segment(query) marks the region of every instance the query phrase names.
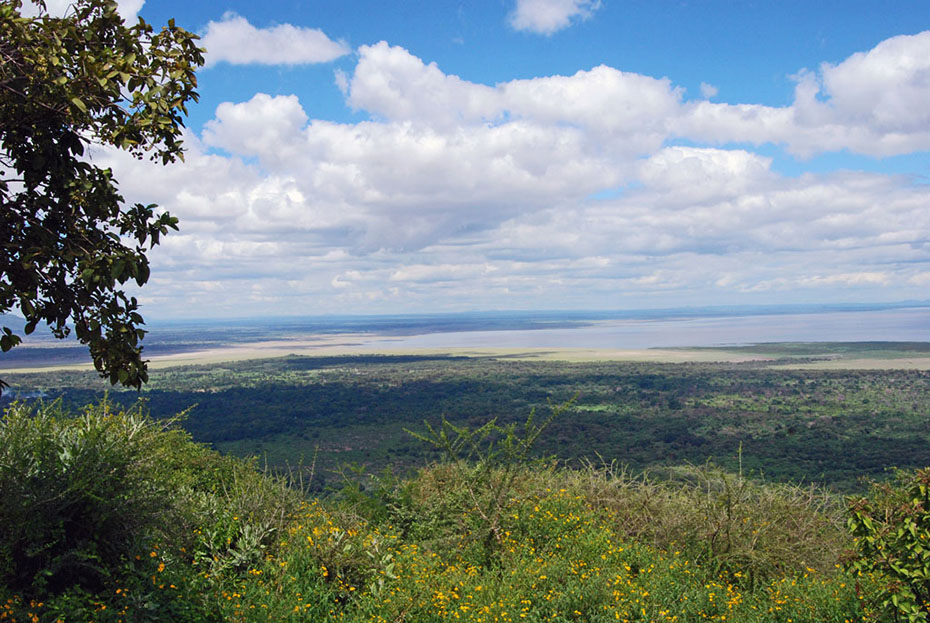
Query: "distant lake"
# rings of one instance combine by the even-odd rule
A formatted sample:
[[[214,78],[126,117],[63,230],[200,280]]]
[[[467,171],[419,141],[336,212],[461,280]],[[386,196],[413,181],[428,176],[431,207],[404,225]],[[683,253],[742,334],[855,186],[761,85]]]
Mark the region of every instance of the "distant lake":
[[[601,320],[571,328],[515,330],[442,332],[389,339],[382,343],[393,348],[441,348],[445,347],[508,348],[588,348],[633,349],[670,347],[715,346],[775,342],[866,341],[930,341],[930,307],[884,310],[825,312],[782,314],[621,319]],[[372,341],[369,346],[377,345],[379,341]]]
[[[378,316],[292,317],[162,322],[149,325],[144,354],[153,357],[237,347],[270,342],[286,349],[288,341],[303,344],[299,352],[314,352],[305,344],[336,336],[346,352],[389,350],[459,348],[494,348],[645,349],[649,348],[735,345],[771,342],[845,342],[878,341],[930,342],[930,306],[906,307],[900,305],[866,309],[728,308],[693,310],[683,309],[605,312],[496,312]],[[72,341],[60,341],[37,332],[22,345],[0,356],[0,369],[89,363],[88,350]]]

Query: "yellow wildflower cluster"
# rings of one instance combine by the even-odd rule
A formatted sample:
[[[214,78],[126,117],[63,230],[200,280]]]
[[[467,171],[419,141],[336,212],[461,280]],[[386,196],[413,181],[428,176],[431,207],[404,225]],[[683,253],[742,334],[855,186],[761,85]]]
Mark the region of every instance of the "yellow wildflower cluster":
[[[360,621],[467,621],[477,623],[507,623],[525,621],[736,621],[743,622],[792,621],[861,621],[862,608],[841,570],[820,576],[810,568],[763,583],[752,582],[739,569],[711,573],[705,565],[686,558],[680,550],[664,551],[620,538],[614,517],[561,490],[524,500],[512,500],[505,523],[489,551],[474,546],[474,534],[464,531],[453,538],[409,542],[386,527],[379,529],[353,517],[332,515],[317,502],[308,503],[283,540],[277,557],[269,560],[263,574],[250,570],[234,593],[223,594],[230,607],[224,614],[232,621],[257,621],[255,610],[266,607],[268,616],[279,620]],[[477,525],[477,519],[466,514],[462,526]]]

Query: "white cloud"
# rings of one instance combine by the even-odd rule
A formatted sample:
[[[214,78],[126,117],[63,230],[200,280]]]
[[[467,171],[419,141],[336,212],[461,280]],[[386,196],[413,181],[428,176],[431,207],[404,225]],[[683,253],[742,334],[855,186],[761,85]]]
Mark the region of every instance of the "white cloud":
[[[325,206],[327,213],[342,214],[343,243],[361,252],[382,248],[415,249],[428,246],[457,231],[487,229],[521,212],[546,208],[563,201],[578,200],[599,188],[621,182],[622,169],[605,156],[592,150],[585,132],[572,128],[555,129],[550,126],[519,120],[496,126],[480,125],[442,130],[405,121],[379,123],[367,122],[351,125],[317,121],[309,122],[295,97],[258,94],[246,103],[219,105],[216,118],[206,126],[203,142],[241,156],[256,157],[268,175],[277,180],[288,180],[298,189],[306,205]],[[294,222],[301,222],[300,208],[295,204]]]
[[[456,76],[444,74],[434,63],[427,65],[404,49],[382,42],[359,48],[359,62],[348,86],[348,104],[386,120],[428,126],[443,132],[457,131],[463,127],[502,127],[520,124],[538,126],[552,133],[571,131],[582,137],[595,151],[615,151],[637,156],[659,147],[669,134],[668,122],[680,114],[682,90],[672,86],[670,81],[617,70],[603,65],[568,76],[555,76],[505,82],[492,87],[465,81]]]
[[[671,133],[676,136],[719,144],[734,142],[748,142],[758,144],[771,142],[778,143],[788,143],[798,134],[794,126],[793,111],[790,107],[779,108],[750,104],[738,104],[714,103],[703,100],[687,104],[678,116],[670,121]]]
[[[703,97],[707,99],[713,98],[717,95],[719,91],[717,87],[705,82],[701,82],[700,86],[700,90]]]
[[[668,119],[678,114],[683,90],[672,86],[670,81],[617,70],[603,65],[587,71],[580,71],[571,76],[556,76],[509,82],[499,86],[504,95],[506,109],[510,114],[532,119],[544,124],[556,126],[563,125],[575,126],[600,138],[601,145],[607,148],[613,140],[623,141],[623,145],[614,145],[610,148],[627,153],[641,153],[657,149],[668,135]]]
[[[288,24],[282,24],[262,29],[256,28],[245,18],[233,13],[226,13],[220,22],[210,21],[200,43],[206,50],[206,67],[222,62],[234,64],[293,65],[328,62],[347,54],[351,51],[344,42],[333,41],[319,29],[299,27]]]
[[[852,122],[862,123],[882,132],[926,132],[930,123],[930,109],[925,105],[930,97],[930,31],[911,36],[903,35],[885,40],[868,52],[859,52],[837,65],[824,64],[821,68],[823,93],[830,98],[829,104],[839,117]],[[810,105],[818,104],[817,100],[809,100],[804,103]]]
[[[791,106],[779,108],[756,105],[713,104],[705,101],[692,103],[688,112],[675,121],[675,132],[681,136],[720,143],[735,141],[784,144],[794,153],[806,157],[819,153],[844,150],[876,156],[886,156],[930,149],[930,110],[926,105],[930,92],[930,30],[916,35],[902,35],[885,40],[869,51],[854,54],[838,65],[822,64],[818,72],[802,71],[796,75],[795,100]]]
[[[204,125],[203,139],[206,144],[224,149],[234,154],[250,156],[257,155],[270,166],[284,162],[294,155],[288,147],[303,130],[308,120],[296,96],[278,96],[273,98],[260,92],[247,102],[236,104],[227,102],[219,105],[213,120]]]
[[[890,277],[887,273],[879,272],[858,272],[854,273],[844,273],[821,276],[821,275],[803,277],[797,281],[801,286],[818,287],[826,285],[840,284],[844,285],[853,286],[867,284],[887,285],[890,281]]]
[[[117,0],[118,8],[119,13],[128,25],[132,25],[136,22],[138,14],[146,0]],[[74,0],[46,0],[46,7],[48,15],[59,17],[65,16],[71,10]],[[30,0],[25,0],[21,10],[21,14],[26,17],[34,17],[40,14],[39,6]]]
[[[421,264],[404,266],[391,273],[390,281],[413,282],[437,282],[460,281],[465,278],[475,278],[495,272],[497,268],[487,263],[482,264],[449,264],[427,265]]]
[[[362,109],[390,120],[415,120],[421,124],[444,125],[489,120],[499,113],[499,96],[493,88],[467,82],[456,76],[444,74],[435,63],[426,64],[403,48],[392,46],[383,41],[371,46],[361,46],[358,51],[360,57],[354,73],[348,84],[348,103],[356,109]]]
[[[667,147],[657,152],[642,163],[638,177],[645,185],[669,194],[680,194],[684,190],[684,201],[693,204],[705,197],[735,196],[773,181],[775,177],[770,171],[771,160],[743,150],[730,150],[684,147]]]
[[[926,272],[920,272],[911,276],[908,280],[908,283],[914,285],[924,287],[930,284],[930,272],[924,271]]]
[[[600,6],[600,0],[516,0],[516,5],[509,18],[510,24],[515,30],[524,30],[540,34],[550,35],[571,25],[573,20],[583,20],[589,18]]]
[[[191,149],[185,163],[165,168],[106,151],[94,156],[100,164],[113,166],[126,199],[160,203],[181,218],[182,230],[154,252],[158,294],[143,291],[153,304],[169,306],[172,292],[207,310],[242,315],[284,305],[295,313],[453,308],[560,306],[593,307],[702,304],[744,300],[748,292],[762,302],[782,302],[794,292],[826,300],[853,292],[900,299],[923,298],[930,261],[930,188],[900,177],[851,171],[786,177],[774,171],[772,158],[755,153],[746,144],[777,142],[799,152],[846,148],[874,154],[890,144],[892,134],[913,142],[930,123],[906,106],[924,79],[917,68],[886,84],[891,94],[871,99],[843,84],[842,71],[866,77],[874,52],[902,60],[923,44],[910,38],[900,46],[883,47],[799,77],[797,102],[784,108],[691,101],[672,82],[601,66],[566,76],[550,76],[485,85],[454,76],[400,48],[381,43],[360,48],[355,72],[341,79],[348,104],[371,117],[353,124],[310,119],[298,97],[257,94],[247,101],[222,103],[200,137],[184,137]],[[884,121],[891,102],[908,117],[892,125]],[[821,89],[812,108],[805,88]]]
[[[518,119],[549,126],[572,127],[598,138],[601,149],[622,150],[629,154],[650,153],[672,137],[721,145],[729,143],[778,144],[803,157],[843,149],[867,155],[884,156],[930,149],[930,112],[924,104],[930,94],[930,31],[919,35],[890,38],[867,53],[856,54],[837,66],[823,65],[818,73],[799,72],[794,104],[782,107],[683,100],[683,90],[666,78],[659,79],[602,66],[567,76],[552,76],[507,82],[492,86],[473,83],[443,72],[434,63],[426,64],[406,50],[383,43],[359,48],[359,62],[353,75],[341,81],[350,106],[387,120],[425,124],[442,130],[477,124],[502,124]],[[714,88],[704,83],[705,99]]]

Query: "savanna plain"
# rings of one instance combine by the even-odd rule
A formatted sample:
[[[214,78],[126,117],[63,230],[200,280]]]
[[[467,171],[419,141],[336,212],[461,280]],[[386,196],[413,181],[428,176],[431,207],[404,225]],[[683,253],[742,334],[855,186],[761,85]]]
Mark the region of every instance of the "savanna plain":
[[[920,469],[930,464],[930,343],[863,342],[762,344],[735,347],[626,351],[511,349],[344,353],[336,346],[317,354],[222,360],[222,352],[155,364],[144,392],[107,390],[91,370],[8,371],[0,446],[1,523],[13,528],[0,537],[1,619],[20,621],[327,621],[925,621],[930,595],[930,475]]]

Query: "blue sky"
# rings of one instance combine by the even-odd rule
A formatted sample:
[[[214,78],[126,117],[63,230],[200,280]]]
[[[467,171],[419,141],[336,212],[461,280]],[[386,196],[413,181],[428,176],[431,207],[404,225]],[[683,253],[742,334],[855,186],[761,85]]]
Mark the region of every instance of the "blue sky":
[[[930,12],[924,0],[895,2],[492,0],[477,2],[268,1],[262,3],[125,0],[120,11],[160,26],[170,18],[202,36],[209,64],[199,74],[200,103],[190,110],[187,162],[162,169],[101,148],[94,158],[113,168],[128,201],[156,202],[180,218],[182,229],[152,253],[153,277],[138,295],[149,317],[414,312],[509,309],[618,309],[735,304],[876,302],[930,299]]]

